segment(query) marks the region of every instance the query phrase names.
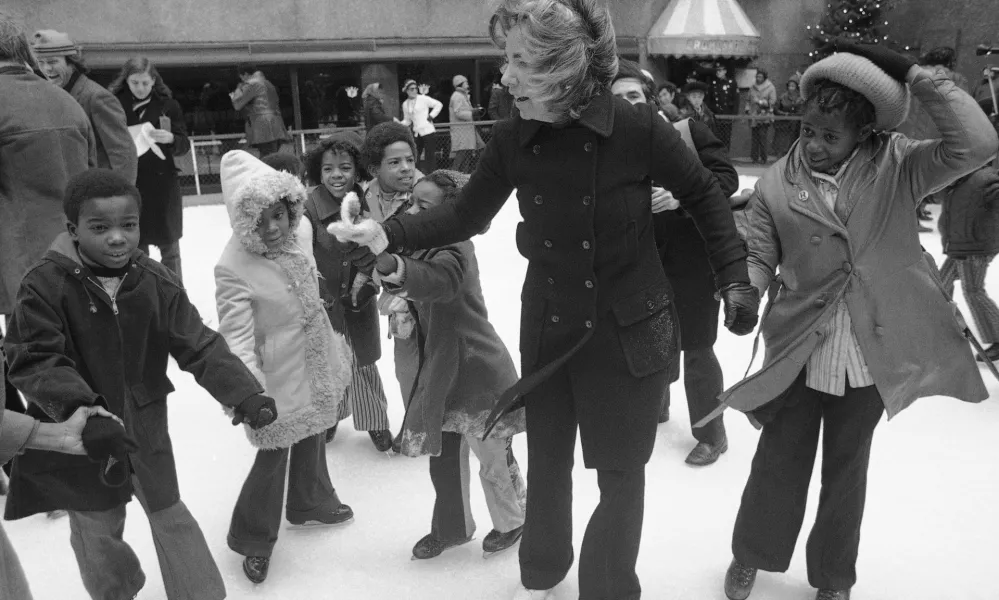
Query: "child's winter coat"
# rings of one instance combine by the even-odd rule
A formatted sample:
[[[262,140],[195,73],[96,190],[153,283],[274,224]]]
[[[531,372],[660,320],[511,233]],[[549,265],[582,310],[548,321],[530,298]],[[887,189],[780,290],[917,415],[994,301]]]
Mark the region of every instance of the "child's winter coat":
[[[994,166],[987,166],[963,178],[940,195],[942,209],[938,225],[942,238],[943,251],[948,257],[957,258],[999,254],[999,177]]]
[[[167,376],[168,357],[173,356],[181,368],[193,374],[200,385],[228,408],[263,390],[240,360],[230,352],[223,337],[205,326],[174,273],[137,250],[113,299],[81,259],[72,240],[64,232],[23,279],[17,299],[17,307],[5,342],[10,365],[9,378],[30,401],[28,415],[50,422],[64,422],[79,406],[99,404],[123,419],[126,431],[140,446],[129,458],[128,466],[141,485],[151,513],[173,506],[179,499],[177,476],[167,422],[167,395],[175,390]],[[86,457],[31,449],[15,459],[5,518],[16,519],[51,510],[105,511],[127,502],[132,496],[131,479],[116,489],[99,481],[100,465]],[[173,419],[184,419],[184,413],[174,413]]]
[[[415,377],[406,376],[400,379],[407,405],[406,419],[403,425],[402,453],[409,456],[441,453],[441,431],[448,431],[482,438],[486,419],[497,403],[501,394],[516,382],[518,377],[514,364],[504,344],[489,321],[480,283],[478,266],[472,242],[467,241],[441,248],[418,252],[409,257],[398,257],[403,263],[404,280],[400,286],[383,281],[385,289],[410,303],[410,311],[418,323],[411,339],[416,341],[419,352],[395,352],[398,373],[415,373]],[[503,417],[489,436],[503,439],[525,430],[524,410],[515,410]]]
[[[351,353],[342,335],[334,331],[320,299],[317,273],[311,241],[300,243],[298,229],[302,220],[305,189],[295,176],[274,170],[245,151],[231,151],[224,156],[220,167],[224,199],[230,218],[233,234],[215,268],[217,309],[219,316],[219,329],[233,351],[249,368],[277,403],[278,417],[274,423],[257,430],[246,428],[247,436],[253,445],[262,449],[286,448],[301,440],[324,431],[337,423],[338,406],[350,381]],[[288,238],[279,250],[269,251],[255,230],[263,210],[281,198],[288,201],[291,226]]]
[[[749,210],[749,272],[754,287],[765,293],[778,266],[783,284],[760,323],[766,351],[762,369],[724,392],[719,400],[745,413],[777,399],[788,389],[818,345],[841,300],[845,299],[856,337],[890,419],[921,396],[944,395],[973,403],[989,396],[950,303],[942,293],[934,269],[926,262],[919,240],[915,208],[921,199],[985,164],[997,152],[997,136],[982,111],[943,74],[922,71],[915,75],[909,88],[932,116],[943,134],[942,140],[914,141],[895,133],[878,133],[859,147],[840,180],[839,200],[850,210],[845,225],[827,206],[811,178],[799,142],[759,180]]]

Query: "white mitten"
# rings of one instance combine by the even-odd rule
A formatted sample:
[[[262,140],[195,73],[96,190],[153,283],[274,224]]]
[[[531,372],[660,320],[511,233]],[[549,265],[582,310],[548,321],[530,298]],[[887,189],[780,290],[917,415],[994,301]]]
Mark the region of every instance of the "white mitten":
[[[353,242],[362,246],[366,246],[376,255],[381,254],[388,246],[388,239],[383,227],[372,219],[361,217],[361,210],[360,201],[356,193],[350,192],[345,197],[341,205],[341,220],[330,224],[327,229],[330,234],[335,236],[340,242]]]
[[[384,293],[379,298],[378,303],[377,303],[380,314],[385,315],[390,315],[401,312],[408,312],[408,303],[402,298],[394,294]]]
[[[410,339],[415,328],[415,320],[410,312],[399,312],[391,315],[389,319],[389,332],[392,337],[403,339]]]

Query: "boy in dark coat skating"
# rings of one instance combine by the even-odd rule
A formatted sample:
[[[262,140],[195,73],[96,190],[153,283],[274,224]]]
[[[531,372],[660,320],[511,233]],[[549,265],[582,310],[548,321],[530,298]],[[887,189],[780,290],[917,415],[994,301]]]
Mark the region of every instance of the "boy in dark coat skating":
[[[100,405],[122,419],[125,428],[108,419],[94,421],[86,458],[31,450],[15,459],[5,517],[12,520],[55,509],[69,510],[71,539],[85,587],[95,600],[133,599],[146,579],[134,551],[122,538],[127,503],[135,493],[149,519],[169,600],[216,600],[226,597],[225,586],[198,525],[180,498],[175,464],[167,425],[166,396],[175,389],[165,374],[170,355],[221,403],[235,411],[234,424],[245,421],[255,428],[265,426],[277,416],[273,399],[263,396],[260,384],[215,331],[206,328],[175,274],[138,250],[141,199],[136,187],[110,171],[94,169],[70,179],[64,201],[68,233],[61,234],[39,263],[27,273],[21,285],[5,345],[10,362],[10,380],[32,402],[27,413],[46,422],[64,422],[79,406]]]

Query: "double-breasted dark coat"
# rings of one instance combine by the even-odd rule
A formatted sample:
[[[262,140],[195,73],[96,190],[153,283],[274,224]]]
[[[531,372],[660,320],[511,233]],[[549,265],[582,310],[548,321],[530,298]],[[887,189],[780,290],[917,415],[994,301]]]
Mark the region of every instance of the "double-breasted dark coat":
[[[703,233],[718,285],[748,281],[745,246],[738,236],[729,206],[714,177],[685,145],[678,132],[647,105],[634,106],[605,92],[592,100],[579,119],[562,128],[518,117],[497,123],[477,168],[455,202],[414,215],[400,216],[385,222],[391,249],[417,249],[442,246],[468,239],[484,229],[516,188],[523,222],[517,226],[516,247],[529,262],[523,289],[520,346],[523,378],[503,395],[495,417],[519,404],[517,399],[565,365],[570,374],[586,464],[597,468],[633,468],[648,461],[655,439],[655,425],[665,380],[662,374],[678,353],[671,291],[656,249],[651,210],[651,180],[670,189]]]
[[[319,290],[334,329],[344,334],[350,342],[359,366],[374,364],[381,356],[379,318],[375,296],[358,308],[346,308],[341,299],[348,294],[357,271],[356,267],[346,259],[339,243],[326,229],[329,224],[340,220],[340,203],[324,186],[320,185],[311,189],[305,204],[305,216],[312,228],[313,250],[318,270],[321,276]],[[353,191],[358,194],[364,213],[368,213],[363,189],[356,185]]]
[[[175,163],[175,157],[186,154],[191,148],[182,111],[176,100],[162,97],[155,90],[151,94],[151,101],[137,113],[133,108],[132,96],[127,89],[118,94],[118,98],[124,109],[128,126],[149,122],[158,129],[161,116],[169,117],[174,140],[172,144],[158,144],[166,159],[162,159],[150,150],[138,158],[138,173],[135,184],[142,196],[142,208],[140,217],[141,243],[159,246],[179,241],[183,233],[183,202],[177,174],[178,170]]]
[[[67,233],[61,234],[41,260],[25,276],[17,297],[17,307],[5,343],[10,364],[9,379],[30,400],[29,415],[47,422],[64,422],[79,406],[100,404],[121,418],[129,435],[138,443],[138,450],[129,454],[128,466],[140,483],[151,513],[170,507],[179,500],[178,482],[167,419],[167,395],[175,390],[166,373],[170,355],[224,406],[233,407],[263,389],[245,365],[231,353],[223,337],[205,326],[174,273],[137,250],[113,300],[87,266],[83,266]],[[109,487],[99,480],[100,464],[85,457],[31,449],[15,459],[4,518],[12,520],[51,510],[105,511],[127,502],[133,493],[130,480],[120,487]]]

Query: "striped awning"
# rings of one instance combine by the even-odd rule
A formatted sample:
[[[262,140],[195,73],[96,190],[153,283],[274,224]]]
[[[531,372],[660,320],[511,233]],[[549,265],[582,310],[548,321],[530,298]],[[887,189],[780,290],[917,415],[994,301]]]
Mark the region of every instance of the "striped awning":
[[[678,56],[719,57],[752,57],[758,54],[760,35],[736,0],[672,0],[649,32],[648,41],[648,50],[650,54]]]

